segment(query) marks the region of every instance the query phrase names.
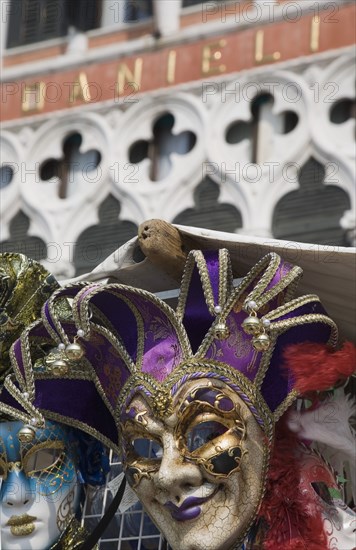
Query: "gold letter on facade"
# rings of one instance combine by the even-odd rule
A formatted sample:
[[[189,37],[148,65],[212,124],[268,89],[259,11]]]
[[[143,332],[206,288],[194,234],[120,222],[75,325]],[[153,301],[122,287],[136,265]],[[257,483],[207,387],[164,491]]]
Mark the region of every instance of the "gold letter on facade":
[[[81,72],[78,77],[74,82],[71,88],[69,98],[69,103],[73,103],[78,100],[78,99],[82,101],[89,102],[91,99],[89,87],[87,77],[85,73]]]
[[[211,66],[211,62],[220,60],[222,56],[222,53],[219,48],[222,48],[226,46],[226,40],[222,39],[217,42],[204,46],[202,52],[202,72],[204,75],[207,74],[222,73],[226,70],[226,66],[222,64],[216,65]]]
[[[21,103],[22,112],[40,111],[44,108],[45,92],[46,84],[43,82],[38,82],[31,84],[25,84],[23,88],[22,95],[22,105]]]
[[[143,62],[142,58],[137,58],[134,64],[134,68],[133,73],[126,64],[119,64],[118,74],[117,91],[120,96],[124,94],[126,84],[130,86],[134,92],[139,91],[141,84],[142,72],[142,68]]]
[[[267,62],[278,61],[281,57],[280,52],[276,51],[272,54],[264,54],[264,30],[258,30],[256,34],[255,41],[255,59],[256,63],[263,63]]]
[[[168,85],[169,84],[173,84],[175,80],[176,57],[176,52],[175,50],[171,50],[168,55],[167,68],[167,73],[166,77]]]
[[[321,21],[320,16],[315,16],[312,18],[311,25],[310,46],[310,51],[314,53],[318,51],[319,50],[320,36],[320,23]]]

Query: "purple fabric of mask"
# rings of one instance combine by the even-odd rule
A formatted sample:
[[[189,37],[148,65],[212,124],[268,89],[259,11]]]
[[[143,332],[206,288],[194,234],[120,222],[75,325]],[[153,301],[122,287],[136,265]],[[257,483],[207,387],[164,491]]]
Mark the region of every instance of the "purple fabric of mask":
[[[21,340],[20,338],[14,342],[13,347],[13,351],[16,359],[16,363],[20,372],[21,372],[23,378],[26,380],[26,372],[24,366],[24,362],[21,344]],[[39,324],[33,327],[30,332],[32,338],[33,337],[39,338],[44,342],[50,339],[49,335],[46,329],[43,325]]]
[[[197,351],[205,335],[208,331],[215,318],[209,311],[206,302],[198,269],[195,264],[193,271],[187,296],[185,312],[183,323],[187,332],[191,345],[193,353]],[[206,261],[214,299],[214,304],[218,306],[219,296],[219,255],[218,251],[205,251],[204,256]]]
[[[91,364],[110,403],[115,411],[118,398],[122,389],[130,374],[130,372],[125,363],[108,340],[101,333],[95,333],[91,335],[90,342],[85,342],[85,357]]]
[[[143,334],[144,338],[143,345],[142,372],[148,373],[160,381],[164,380],[183,359],[182,345],[179,339],[175,325],[165,314],[156,303],[146,300],[143,306],[141,297],[133,294],[129,298],[136,306],[140,312],[143,324]]]
[[[28,414],[27,412],[21,405],[17,400],[16,401],[4,386],[1,390],[0,399],[1,397],[1,403],[5,404],[26,415]],[[18,384],[14,384],[17,385],[18,387]]]
[[[243,311],[236,313],[232,311],[227,318],[226,323],[229,329],[230,333],[229,337],[223,340],[215,340],[207,351],[206,355],[209,359],[216,360],[226,363],[242,373],[251,381],[253,381],[257,373],[261,358],[261,354],[257,353],[252,344],[252,336],[245,333],[241,325],[242,321],[246,318],[247,314]]]
[[[98,292],[89,301],[101,311],[120,335],[124,345],[133,361],[137,362],[137,346],[138,338],[137,321],[133,311],[129,306],[120,296],[121,294],[129,299],[129,296],[125,296],[125,292],[113,289],[109,292]]]
[[[117,431],[114,420],[107,408],[103,406],[103,402],[94,385],[91,381],[85,380],[62,379],[48,380],[44,380],[38,379],[35,384],[36,388],[36,396],[34,405],[43,411],[47,410],[65,417],[73,418],[90,426],[97,430],[105,436],[117,442],[118,438]]]
[[[21,340],[19,339],[14,342],[13,346],[13,350],[18,368],[22,375],[24,379],[26,379],[24,365],[22,352],[21,347]]]

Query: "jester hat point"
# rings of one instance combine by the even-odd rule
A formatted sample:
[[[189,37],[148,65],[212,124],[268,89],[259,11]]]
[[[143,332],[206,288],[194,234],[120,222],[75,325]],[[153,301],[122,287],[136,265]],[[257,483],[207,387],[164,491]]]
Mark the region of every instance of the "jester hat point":
[[[15,375],[7,378],[0,399],[0,409],[24,421],[43,422],[44,417],[82,429],[118,452],[120,445],[120,420],[123,408],[137,391],[143,393],[161,418],[169,414],[172,398],[187,380],[203,378],[220,379],[229,385],[247,405],[269,440],[273,441],[274,425],[298,395],[295,376],[284,368],[283,354],[285,350],[306,343],[323,347],[329,355],[335,353],[338,337],[337,327],[327,314],[316,295],[294,296],[303,270],[284,261],[276,253],[270,253],[261,259],[241,281],[234,287],[228,250],[222,249],[217,252],[193,251],[188,255],[176,311],[152,293],[124,285],[76,283],[57,290],[43,306],[41,318],[30,326],[14,344],[10,353]]]

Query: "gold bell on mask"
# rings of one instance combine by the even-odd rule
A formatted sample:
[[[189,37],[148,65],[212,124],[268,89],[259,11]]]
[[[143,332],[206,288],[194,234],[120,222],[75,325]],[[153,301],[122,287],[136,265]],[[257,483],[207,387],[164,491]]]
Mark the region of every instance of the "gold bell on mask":
[[[224,322],[219,321],[216,325],[214,329],[215,338],[219,340],[223,340],[228,338],[230,334],[230,333],[229,329],[225,322]]]
[[[260,319],[257,318],[256,314],[254,315],[249,315],[242,323],[242,327],[245,333],[250,335],[254,335],[258,334],[261,330],[261,324]]]
[[[261,322],[257,315],[256,310],[258,307],[256,302],[252,300],[248,300],[250,301],[245,302],[245,307],[243,308],[249,312],[248,318],[247,316],[242,323],[242,327],[245,333],[249,335],[257,335],[261,332],[262,328]]]
[[[84,354],[84,350],[83,349],[78,343],[74,342],[67,346],[65,350],[65,354],[68,359],[76,361],[82,358]]]
[[[262,332],[262,333],[256,336],[252,339],[252,344],[256,351],[258,351],[262,352],[268,350],[270,346],[270,339],[268,335],[264,332]]]
[[[51,368],[52,373],[56,376],[64,376],[68,371],[68,365],[66,361],[62,359],[57,359],[52,363]]]
[[[35,433],[35,428],[29,425],[24,425],[19,431],[17,436],[20,442],[24,443],[28,443],[32,441],[33,441],[36,431]]]

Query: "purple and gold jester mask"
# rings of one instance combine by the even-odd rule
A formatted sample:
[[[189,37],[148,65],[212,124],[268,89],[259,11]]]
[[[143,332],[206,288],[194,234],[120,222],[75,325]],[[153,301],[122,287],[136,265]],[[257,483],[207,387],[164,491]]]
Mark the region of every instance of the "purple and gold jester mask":
[[[336,346],[337,330],[314,294],[293,298],[302,271],[272,253],[264,257],[234,289],[228,251],[214,252],[195,251],[189,254],[176,311],[148,292],[116,284],[99,285],[77,284],[59,290],[45,303],[41,320],[33,325],[13,347],[11,355],[16,378],[6,380],[1,399],[3,406],[24,421],[30,417],[40,425],[44,416],[73,425],[93,435],[122,454],[127,478],[149,514],[174,550],[218,550],[239,547],[247,538],[255,521],[264,493],[270,453],[274,443],[274,424],[297,397],[292,376],[282,370],[282,353],[287,346],[308,341]],[[50,353],[45,354],[35,346],[38,341],[45,342]]]

